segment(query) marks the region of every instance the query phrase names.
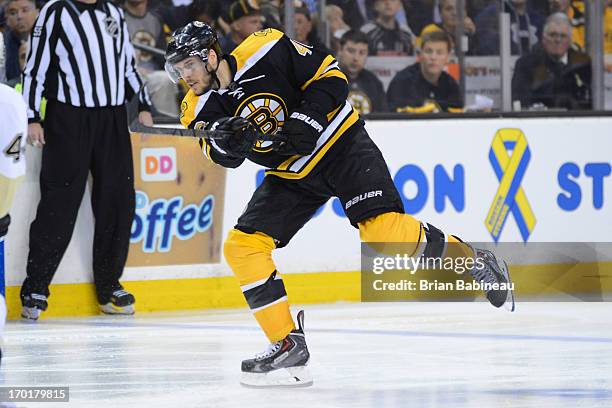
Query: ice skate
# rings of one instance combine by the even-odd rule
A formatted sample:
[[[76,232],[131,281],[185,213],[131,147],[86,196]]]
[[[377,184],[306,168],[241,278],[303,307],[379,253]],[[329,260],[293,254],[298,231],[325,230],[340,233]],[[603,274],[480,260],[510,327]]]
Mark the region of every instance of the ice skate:
[[[471,272],[472,277],[478,282],[485,285],[498,284],[501,286],[499,290],[489,289],[485,289],[485,293],[487,298],[492,305],[498,308],[504,305],[511,312],[515,310],[514,294],[512,288],[512,283],[506,262],[497,258],[491,251],[480,249],[475,249],[476,258],[482,260],[483,267],[479,268],[477,264]]]
[[[46,310],[48,306],[47,297],[43,295],[33,293],[31,294],[22,296],[22,300],[23,308],[22,307],[21,317],[28,320],[38,320],[42,312]]]
[[[113,291],[111,295],[106,303],[100,304],[100,308],[102,312],[106,314],[125,315],[133,315],[135,312],[135,306],[134,308],[135,299],[133,295],[122,288]]]
[[[282,387],[307,387],[312,385],[313,381],[307,367],[310,355],[306,345],[304,331],[304,312],[300,311],[297,316],[298,327],[282,340],[269,345],[267,350],[257,355],[253,359],[243,360],[242,365],[242,374],[241,385],[248,387],[259,388]]]

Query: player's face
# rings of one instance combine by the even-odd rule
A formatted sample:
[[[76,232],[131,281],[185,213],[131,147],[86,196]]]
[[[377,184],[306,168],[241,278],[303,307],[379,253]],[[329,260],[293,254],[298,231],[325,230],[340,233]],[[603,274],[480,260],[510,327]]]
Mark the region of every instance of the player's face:
[[[364,69],[368,53],[368,44],[359,42],[347,41],[345,45],[340,50],[338,56],[344,70],[352,77],[356,76]]]
[[[449,51],[447,43],[442,41],[427,41],[421,51],[421,58],[420,62],[422,71],[432,76],[439,76],[442,72],[447,64],[449,59]]]
[[[571,42],[571,31],[569,27],[562,24],[550,23],[545,30],[542,40],[542,44],[546,52],[550,55],[556,58],[562,57],[569,49]]]
[[[194,92],[197,95],[202,95],[210,88],[212,79],[210,74],[206,71],[204,62],[198,57],[194,56],[183,60],[174,64],[174,68],[177,70],[181,77]]]
[[[377,0],[375,3],[375,9],[378,14],[382,17],[390,18],[392,17],[394,18],[396,14],[399,10],[401,6],[400,0]]]
[[[18,34],[28,34],[31,30],[35,22],[38,15],[38,11],[33,3],[28,0],[16,0],[9,3],[5,10],[7,21],[7,25],[10,29]]]

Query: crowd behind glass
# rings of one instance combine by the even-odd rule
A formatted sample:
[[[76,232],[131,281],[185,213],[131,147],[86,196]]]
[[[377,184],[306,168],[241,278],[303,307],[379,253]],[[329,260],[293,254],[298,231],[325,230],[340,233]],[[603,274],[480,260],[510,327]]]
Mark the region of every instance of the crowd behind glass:
[[[591,83],[592,75],[591,59],[587,50],[588,13],[582,0],[439,0],[327,0],[322,7],[320,0],[294,0],[293,38],[304,44],[325,49],[335,55],[349,80],[351,101],[363,114],[393,112],[416,113],[482,111],[500,110],[500,36],[499,15],[502,10],[509,14],[512,110],[584,110],[593,108]],[[284,29],[284,0],[147,0],[124,0],[120,3],[124,10],[132,42],[137,49],[138,70],[146,80],[157,115],[177,117],[181,98],[186,89],[171,82],[164,71],[163,49],[172,31],[187,22],[198,19],[217,29],[224,52],[230,52],[251,33],[264,28]],[[0,0],[0,25],[2,33],[0,60],[0,80],[19,88],[30,35],[42,4],[33,0]],[[601,0],[605,2],[603,16],[603,54],[612,54],[612,0]],[[604,75],[612,75],[612,61],[604,59]],[[458,11],[458,4],[466,7]]]

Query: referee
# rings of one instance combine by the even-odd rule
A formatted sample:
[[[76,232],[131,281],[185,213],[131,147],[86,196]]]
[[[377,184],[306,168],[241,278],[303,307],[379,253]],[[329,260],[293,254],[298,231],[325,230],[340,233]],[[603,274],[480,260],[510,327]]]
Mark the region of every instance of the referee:
[[[93,272],[98,301],[103,312],[117,314],[134,314],[134,296],[123,289],[119,282],[127,258],[131,226],[134,212],[134,186],[132,153],[125,102],[137,93],[139,100],[139,119],[142,124],[152,126],[149,97],[135,68],[133,51],[123,11],[109,0],[51,0],[44,5],[32,31],[30,49],[24,73],[23,95],[28,107],[28,139],[32,145],[42,147],[42,164],[40,178],[41,196],[35,219],[31,225],[27,275],[21,290],[22,317],[34,320],[46,309],[49,286],[71,238],[90,170],[93,178],[91,203],[95,221],[93,249]],[[44,126],[41,126],[40,108],[43,95],[48,99]]]

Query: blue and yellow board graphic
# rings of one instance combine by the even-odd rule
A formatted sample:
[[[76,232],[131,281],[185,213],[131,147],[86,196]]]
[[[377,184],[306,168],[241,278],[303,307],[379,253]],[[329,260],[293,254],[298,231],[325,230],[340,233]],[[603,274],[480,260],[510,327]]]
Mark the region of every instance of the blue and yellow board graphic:
[[[489,153],[489,160],[500,183],[484,223],[496,243],[498,242],[509,214],[512,213],[524,242],[526,242],[531,234],[536,223],[536,219],[521,184],[531,157],[531,152],[526,137],[520,129],[507,128],[498,130],[493,139]],[[508,155],[510,150],[512,154]]]

